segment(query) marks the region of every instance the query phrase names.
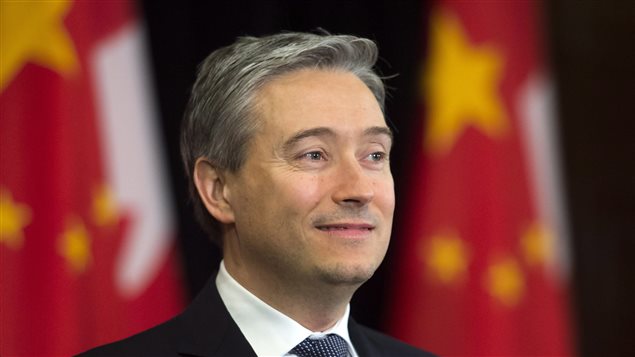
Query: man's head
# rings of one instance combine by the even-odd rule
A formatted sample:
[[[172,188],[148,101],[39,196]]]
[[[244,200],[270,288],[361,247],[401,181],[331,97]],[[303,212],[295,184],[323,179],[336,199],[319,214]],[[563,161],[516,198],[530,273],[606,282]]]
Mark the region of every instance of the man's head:
[[[226,263],[241,264],[266,280],[268,276],[285,277],[286,281],[300,281],[305,277],[315,277],[331,284],[359,284],[369,278],[382,260],[389,241],[394,205],[393,183],[388,160],[393,139],[383,117],[384,88],[382,81],[372,70],[377,58],[377,49],[372,41],[355,37],[289,33],[260,38],[242,38],[232,45],[215,51],[201,65],[184,121],[181,142],[182,155],[193,186],[192,191],[200,218],[208,228],[216,221],[222,225]]]
[[[265,84],[286,73],[308,68],[337,69],[353,73],[365,83],[372,92],[383,111],[385,94],[383,81],[372,69],[378,57],[376,45],[371,40],[344,35],[337,36],[302,33],[284,33],[261,38],[247,37],[239,38],[234,44],[214,51],[201,63],[186,111],[181,131],[181,153],[190,186],[196,217],[206,231],[222,246],[218,223],[207,211],[202,203],[192,179],[195,163],[199,157],[206,157],[219,168],[237,172],[245,160],[247,146],[259,125],[257,115],[254,111],[255,95]]]

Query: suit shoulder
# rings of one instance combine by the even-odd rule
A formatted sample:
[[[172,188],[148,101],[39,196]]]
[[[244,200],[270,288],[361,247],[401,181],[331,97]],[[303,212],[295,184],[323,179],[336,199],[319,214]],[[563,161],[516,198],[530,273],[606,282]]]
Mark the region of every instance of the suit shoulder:
[[[392,337],[377,331],[364,326],[358,325],[359,327],[377,351],[381,351],[380,356],[426,357],[436,357],[436,355],[407,344]]]
[[[144,331],[126,338],[88,350],[78,355],[78,357],[94,357],[117,356],[138,356],[142,355],[163,356],[176,356],[178,347],[176,334],[178,330],[176,327],[177,318],[168,321]]]

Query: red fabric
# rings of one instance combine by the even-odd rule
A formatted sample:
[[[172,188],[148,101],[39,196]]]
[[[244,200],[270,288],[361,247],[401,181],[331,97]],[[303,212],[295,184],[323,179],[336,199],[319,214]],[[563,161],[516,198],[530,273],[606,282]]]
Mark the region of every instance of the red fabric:
[[[133,217],[119,216],[116,222],[106,226],[95,223],[91,213],[96,187],[106,184],[100,143],[89,59],[96,45],[136,19],[132,10],[126,1],[85,1],[72,4],[61,25],[72,39],[77,65],[70,74],[64,74],[32,60],[26,60],[0,94],[0,167],[1,171],[0,184],[4,198],[27,211],[28,222],[23,229],[22,243],[11,247],[6,236],[0,241],[1,301],[0,355],[70,355],[96,345],[120,338],[169,318],[181,308],[180,283],[173,259],[167,262],[153,284],[144,293],[130,301],[117,292],[114,282],[115,260],[127,228],[133,222]],[[74,223],[85,228],[90,244],[89,260],[84,270],[74,271],[60,252],[60,236]],[[7,217],[10,208],[3,207],[3,217]],[[40,3],[30,3],[35,9]]]
[[[439,17],[455,19],[469,48],[475,51],[489,51],[497,54],[501,61],[500,74],[494,93],[501,106],[506,127],[500,135],[491,135],[477,125],[466,125],[447,150],[433,152],[426,144],[433,112],[432,86],[422,89],[422,105],[421,144],[413,156],[407,195],[402,203],[406,208],[398,221],[397,236],[392,239],[397,249],[398,268],[394,280],[394,302],[390,311],[389,329],[396,337],[444,356],[563,356],[571,354],[566,284],[553,275],[543,264],[534,264],[526,258],[521,236],[533,223],[542,224],[534,195],[527,156],[524,148],[518,101],[523,87],[531,74],[543,68],[536,3],[520,1],[440,1],[433,7],[425,77],[429,78],[436,69],[429,61],[438,54],[432,37],[448,28],[439,25]],[[445,237],[446,241],[459,242],[464,270],[443,281],[429,264],[434,238]],[[505,303],[493,296],[489,287],[488,274],[497,263],[518,274],[518,294]]]

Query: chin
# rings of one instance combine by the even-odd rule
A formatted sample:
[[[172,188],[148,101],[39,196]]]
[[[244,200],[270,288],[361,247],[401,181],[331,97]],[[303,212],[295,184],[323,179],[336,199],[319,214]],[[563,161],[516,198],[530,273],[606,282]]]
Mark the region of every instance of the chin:
[[[372,277],[379,264],[368,263],[362,264],[341,263],[328,267],[322,267],[319,272],[323,281],[333,285],[341,285],[358,286],[362,284]]]

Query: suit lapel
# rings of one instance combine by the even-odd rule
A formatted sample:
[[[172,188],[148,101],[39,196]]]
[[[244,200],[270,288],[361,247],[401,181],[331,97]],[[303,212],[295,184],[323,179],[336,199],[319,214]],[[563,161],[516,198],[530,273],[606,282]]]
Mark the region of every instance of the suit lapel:
[[[358,356],[374,356],[378,355],[378,352],[361,328],[354,320],[351,316],[348,324],[349,336]]]
[[[206,283],[201,292],[179,318],[180,332],[180,338],[179,353],[186,355],[201,356],[257,356],[229,314],[219,295],[213,278]]]

